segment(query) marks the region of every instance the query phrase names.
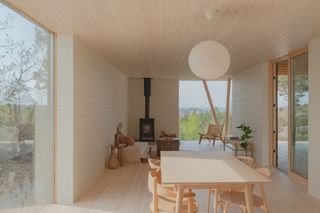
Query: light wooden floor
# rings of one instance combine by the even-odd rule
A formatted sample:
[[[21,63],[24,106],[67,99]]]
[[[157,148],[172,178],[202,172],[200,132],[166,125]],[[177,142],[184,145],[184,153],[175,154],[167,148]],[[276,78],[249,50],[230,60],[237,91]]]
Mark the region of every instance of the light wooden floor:
[[[139,213],[149,212],[148,207],[151,200],[151,195],[147,189],[147,173],[149,169],[148,164],[144,163],[140,164],[129,164],[117,170],[106,170],[97,180],[88,191],[74,206],[88,209],[92,211],[98,210],[110,212]],[[271,212],[278,213],[320,213],[320,200],[316,199],[308,194],[304,188],[296,184],[291,182],[285,174],[276,169],[272,169],[272,183],[265,186]],[[180,148],[184,150],[195,150],[200,151],[205,150],[209,150],[213,151],[222,149],[222,145],[217,143],[214,148],[208,142],[204,142],[200,145],[195,142],[184,142]],[[196,190],[197,196],[196,198],[200,205],[200,212],[206,212],[207,200],[207,191],[203,190]],[[229,212],[239,212],[239,208],[232,207]],[[257,209],[257,212],[263,212]]]

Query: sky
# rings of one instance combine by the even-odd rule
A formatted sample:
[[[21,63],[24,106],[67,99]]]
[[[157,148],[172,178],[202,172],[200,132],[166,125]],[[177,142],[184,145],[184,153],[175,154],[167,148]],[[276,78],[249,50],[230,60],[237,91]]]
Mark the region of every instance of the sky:
[[[210,107],[205,91],[202,81],[180,81],[179,86],[179,108],[197,108]],[[207,81],[210,92],[214,106],[217,107],[224,108],[226,104],[227,81]],[[288,107],[288,100],[282,96],[278,96],[278,107]],[[306,95],[300,99],[300,104],[304,104],[308,103],[308,93],[303,93]],[[232,102],[232,91],[231,93],[231,97],[230,101]]]
[[[179,86],[179,106],[180,108],[187,107],[210,107],[209,104],[205,91],[202,81],[180,81]],[[227,87],[227,81],[207,81],[207,82],[212,99],[213,103],[215,107],[225,107],[226,103]]]
[[[16,41],[25,41],[27,46],[32,44],[34,40],[35,30],[36,25],[24,17],[19,14],[15,12],[11,9],[5,6],[4,4],[0,3],[0,20],[3,21],[5,20],[7,15],[10,14],[14,17],[14,21],[12,26],[8,29],[7,28],[5,33],[9,34],[11,38]]]

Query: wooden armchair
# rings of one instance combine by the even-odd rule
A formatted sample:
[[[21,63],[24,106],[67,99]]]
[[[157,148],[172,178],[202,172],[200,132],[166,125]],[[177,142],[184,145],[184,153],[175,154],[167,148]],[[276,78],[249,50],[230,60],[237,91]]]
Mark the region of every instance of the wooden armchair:
[[[220,195],[221,200],[225,203],[223,213],[227,213],[228,208],[230,204],[232,204],[240,206],[241,210],[241,212],[247,212],[245,200],[245,196],[244,192],[240,191],[233,191],[229,192],[225,192]],[[259,184],[260,195],[253,194],[253,203],[254,207],[259,207],[263,209],[265,213],[269,213],[268,205],[267,205],[265,192],[263,184]],[[258,172],[266,177],[269,177],[271,173],[269,169],[265,168],[256,169]]]
[[[148,158],[148,162],[151,169],[154,170],[159,170],[162,168],[160,167],[161,161],[156,159]]]
[[[211,196],[213,193],[214,203],[214,213],[217,213],[217,205],[220,204],[223,206],[224,202],[219,198],[222,193],[226,191],[230,191],[230,189],[223,190],[213,189],[209,189],[208,194],[208,203],[207,212],[209,213],[210,211],[210,206]],[[250,157],[244,156],[237,156],[237,160],[238,159],[250,167],[252,167],[254,162],[254,159]],[[236,191],[243,188],[241,185],[239,188],[235,187],[232,188],[232,190],[236,190]]]
[[[149,170],[148,181],[148,188],[149,190],[152,194],[152,201],[150,205],[150,209],[152,213],[173,213],[175,212],[176,204],[177,193],[173,190],[161,184],[161,178],[160,171],[152,170],[150,172]],[[199,207],[197,202],[194,200],[195,194],[191,192],[187,192],[189,193],[184,193],[182,207],[182,211],[180,212],[187,213],[189,208],[190,208],[191,212],[197,212]]]
[[[222,124],[209,124],[208,127],[207,133],[199,133],[200,137],[199,141],[199,145],[201,143],[202,139],[208,139],[210,143],[212,139],[213,142],[213,146],[215,144],[215,140],[218,139],[223,140],[222,133],[224,125]]]

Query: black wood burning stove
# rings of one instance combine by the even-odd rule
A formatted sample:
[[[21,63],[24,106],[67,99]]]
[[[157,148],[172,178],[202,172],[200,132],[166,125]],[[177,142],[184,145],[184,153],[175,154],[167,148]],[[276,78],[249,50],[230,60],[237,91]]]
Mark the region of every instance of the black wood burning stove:
[[[140,132],[140,141],[154,141],[154,120],[153,118],[149,118],[150,111],[149,110],[150,106],[151,86],[151,78],[144,78],[144,86],[145,106],[145,118],[140,118],[139,122]]]

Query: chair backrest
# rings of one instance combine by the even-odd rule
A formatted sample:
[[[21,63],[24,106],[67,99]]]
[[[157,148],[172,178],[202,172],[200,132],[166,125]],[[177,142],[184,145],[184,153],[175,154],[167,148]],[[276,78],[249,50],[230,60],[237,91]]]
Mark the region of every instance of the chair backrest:
[[[161,161],[159,160],[154,159],[150,158],[148,158],[148,162],[151,169],[158,170],[160,170],[161,167],[160,166]]]
[[[251,167],[253,166],[254,160],[252,157],[244,156],[237,156],[237,160],[238,159],[247,165]]]
[[[222,134],[223,129],[224,125],[222,124],[209,124],[208,126],[207,135],[210,135],[221,136]]]
[[[269,169],[267,168],[257,168],[256,170],[261,174],[266,177],[270,177],[271,173]]]
[[[169,212],[173,212],[175,208],[176,200],[176,192],[169,188],[164,187],[161,183],[161,174],[159,170],[150,170],[148,176],[148,188],[149,190],[152,194],[152,209],[153,207],[152,212],[158,212],[158,210],[166,211]]]
[[[149,170],[148,177],[148,187],[149,193],[150,191],[153,195],[155,187],[155,182],[156,174],[155,172],[157,171],[152,170],[150,172]]]

